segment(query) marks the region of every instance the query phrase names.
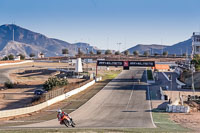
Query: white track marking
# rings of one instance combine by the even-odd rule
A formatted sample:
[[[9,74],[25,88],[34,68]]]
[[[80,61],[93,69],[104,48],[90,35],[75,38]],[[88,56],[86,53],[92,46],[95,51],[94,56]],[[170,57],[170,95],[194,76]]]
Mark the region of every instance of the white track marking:
[[[133,94],[134,87],[133,85],[132,90],[127,104],[126,109],[127,110],[130,103],[131,98]]]
[[[152,111],[151,104],[150,95],[149,86],[147,86],[148,92],[149,105],[150,109],[150,115],[153,126],[156,128],[156,126],[153,120],[152,113],[151,109]]]

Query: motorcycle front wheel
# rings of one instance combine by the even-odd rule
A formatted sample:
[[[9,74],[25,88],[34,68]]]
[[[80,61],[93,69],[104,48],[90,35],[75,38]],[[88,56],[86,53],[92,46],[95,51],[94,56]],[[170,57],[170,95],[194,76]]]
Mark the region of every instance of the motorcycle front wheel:
[[[66,127],[68,127],[69,124],[67,120],[65,119],[64,118],[63,122]]]

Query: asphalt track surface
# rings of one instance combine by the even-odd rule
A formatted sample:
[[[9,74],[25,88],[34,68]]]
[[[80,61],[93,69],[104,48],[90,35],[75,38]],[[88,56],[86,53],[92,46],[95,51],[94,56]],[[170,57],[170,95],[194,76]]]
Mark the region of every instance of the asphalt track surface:
[[[98,93],[86,103],[76,110],[70,114],[75,122],[77,128],[115,128],[119,127],[130,128],[155,128],[152,118],[151,110],[148,92],[148,87],[146,83],[146,73],[145,68],[135,68],[132,70],[124,71],[119,74],[117,78],[114,79],[110,82]],[[65,125],[60,125],[57,119],[46,121],[44,122],[26,125],[16,126],[19,128],[65,128]]]
[[[8,72],[11,70],[20,69],[27,68],[31,67],[29,66],[27,67],[18,67],[4,68],[0,68],[0,84],[2,84],[8,81],[10,81]]]

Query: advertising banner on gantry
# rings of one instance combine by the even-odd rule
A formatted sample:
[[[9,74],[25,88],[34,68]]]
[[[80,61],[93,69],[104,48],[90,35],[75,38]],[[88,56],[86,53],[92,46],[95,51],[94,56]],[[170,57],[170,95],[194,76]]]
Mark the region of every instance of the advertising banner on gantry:
[[[154,67],[155,65],[155,61],[102,61],[98,60],[97,62],[97,66],[122,66],[126,67],[130,66],[145,67]]]

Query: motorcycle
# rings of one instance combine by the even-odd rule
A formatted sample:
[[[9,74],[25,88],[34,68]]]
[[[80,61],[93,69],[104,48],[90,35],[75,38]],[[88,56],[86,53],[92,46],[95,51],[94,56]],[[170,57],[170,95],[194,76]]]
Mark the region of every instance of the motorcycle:
[[[69,116],[63,115],[60,120],[61,124],[62,123],[67,127],[71,126],[74,127],[75,127],[75,123],[73,122],[72,118],[67,117]]]

